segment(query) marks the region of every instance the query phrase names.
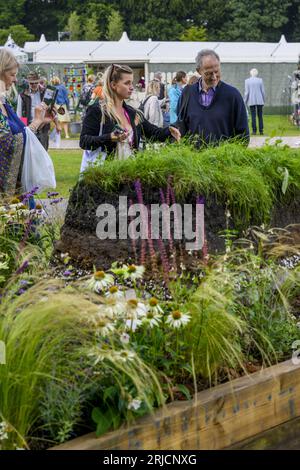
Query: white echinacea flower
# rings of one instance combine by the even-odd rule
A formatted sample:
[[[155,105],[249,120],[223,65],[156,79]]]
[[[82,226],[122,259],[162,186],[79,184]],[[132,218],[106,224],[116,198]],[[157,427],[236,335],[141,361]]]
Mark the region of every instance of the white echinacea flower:
[[[124,272],[124,279],[130,278],[128,279],[134,280],[142,278],[145,270],[144,266],[137,266],[133,264],[128,266],[127,266]],[[125,266],[122,267],[125,268]]]
[[[172,327],[174,328],[178,328],[186,326],[189,322],[191,318],[190,314],[181,312],[178,310],[176,310],[171,312],[167,317],[166,323]]]
[[[150,310],[151,310],[156,314],[162,314],[164,313],[163,310],[158,303],[158,301],[155,297],[151,297],[149,301],[148,303],[149,303]]]
[[[98,293],[114,284],[114,279],[112,275],[108,274],[107,274],[103,271],[96,271],[93,275],[91,279],[87,282],[87,288],[92,290]]]

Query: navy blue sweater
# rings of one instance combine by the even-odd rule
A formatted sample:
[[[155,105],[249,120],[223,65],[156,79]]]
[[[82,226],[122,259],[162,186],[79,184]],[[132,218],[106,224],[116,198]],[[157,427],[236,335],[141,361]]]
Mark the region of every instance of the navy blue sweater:
[[[246,108],[242,97],[239,91],[235,88],[225,83],[220,81],[216,88],[216,92],[210,105],[206,107],[199,103],[199,83],[185,87],[182,95],[181,104],[178,121],[177,123],[182,135],[188,134],[199,135],[199,143],[215,143],[219,141],[242,136],[247,144],[249,141],[249,129]]]

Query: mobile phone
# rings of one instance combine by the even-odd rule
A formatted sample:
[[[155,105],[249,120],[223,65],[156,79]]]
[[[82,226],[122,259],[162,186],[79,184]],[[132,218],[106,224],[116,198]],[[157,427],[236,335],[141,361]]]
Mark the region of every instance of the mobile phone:
[[[54,86],[48,85],[47,84],[43,98],[43,103],[44,101],[49,108],[50,111],[52,109],[56,101],[58,91]]]
[[[120,135],[124,133],[125,131],[122,127],[117,124],[116,124],[113,129],[113,133],[117,135]]]

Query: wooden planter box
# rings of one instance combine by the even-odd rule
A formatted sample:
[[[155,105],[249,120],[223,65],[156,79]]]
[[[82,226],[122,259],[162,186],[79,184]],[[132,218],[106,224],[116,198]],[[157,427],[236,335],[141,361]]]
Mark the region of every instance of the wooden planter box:
[[[294,365],[290,360],[255,373],[198,393],[192,401],[174,402],[159,410],[154,414],[138,419],[133,426],[109,433],[97,439],[94,432],[52,448],[56,450],[202,450],[214,450],[227,448],[286,422],[300,416],[300,365]]]

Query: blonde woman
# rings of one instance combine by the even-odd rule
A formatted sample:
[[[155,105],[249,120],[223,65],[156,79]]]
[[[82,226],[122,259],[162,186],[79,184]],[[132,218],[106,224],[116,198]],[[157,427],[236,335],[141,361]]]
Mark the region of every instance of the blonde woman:
[[[86,150],[95,150],[101,148],[101,150],[107,154],[113,154],[116,159],[124,159],[133,154],[135,150],[138,150],[141,136],[158,141],[165,141],[172,137],[176,140],[180,140],[180,132],[175,127],[169,127],[161,129],[147,121],[142,114],[134,108],[126,104],[125,100],[129,99],[134,89],[133,82],[133,72],[131,68],[125,65],[120,65],[112,64],[106,71],[104,75],[104,100],[91,105],[87,110],[83,123],[80,139],[80,147]]]
[[[68,140],[70,138],[69,134],[69,130],[70,116],[68,111],[69,107],[69,102],[68,93],[66,88],[60,81],[59,77],[56,76],[52,78],[52,82],[53,86],[55,86],[58,91],[56,102],[58,113],[58,121],[62,126],[64,130],[65,136]]]
[[[21,186],[21,178],[26,140],[26,127],[8,103],[6,97],[10,90],[17,80],[17,74],[19,65],[13,53],[7,49],[4,48],[0,50],[0,194],[14,194],[19,186]],[[54,118],[49,116],[45,116],[47,106],[43,103],[35,108],[34,113],[34,118],[29,127],[36,135],[39,128],[45,124],[48,124]]]
[[[161,104],[158,98],[160,91],[160,84],[157,80],[153,80],[149,82],[146,93],[146,97],[143,101],[145,118],[151,123],[159,127],[163,127],[163,114],[161,108]]]

